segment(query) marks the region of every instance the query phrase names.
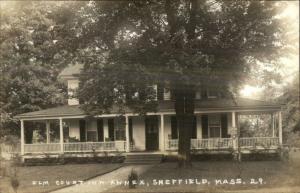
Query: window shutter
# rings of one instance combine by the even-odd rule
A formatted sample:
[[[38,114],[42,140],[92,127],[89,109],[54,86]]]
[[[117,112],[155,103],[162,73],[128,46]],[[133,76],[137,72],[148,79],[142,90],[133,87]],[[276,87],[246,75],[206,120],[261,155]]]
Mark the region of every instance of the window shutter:
[[[108,136],[111,141],[114,141],[114,137],[115,139],[114,134],[114,120],[115,119],[112,118],[108,119],[108,132],[109,136]]]
[[[208,98],[207,95],[207,89],[202,89],[201,92],[201,98],[203,99],[207,99]]]
[[[177,122],[176,116],[172,116],[171,119],[171,138],[174,139],[178,139],[178,135]]]
[[[80,135],[80,140],[81,142],[85,142],[86,140],[86,121],[84,120],[79,120]]]
[[[159,84],[157,86],[157,96],[158,100],[164,100],[164,90],[163,85]]]
[[[132,118],[129,118],[128,122],[129,121],[128,125],[129,123],[128,128],[129,126],[129,141],[132,142],[133,140],[133,128],[132,124],[133,126],[132,122]]]
[[[103,142],[104,140],[104,136],[103,123],[103,119],[98,119],[97,122],[97,130],[98,140],[99,142]]]
[[[202,138],[208,138],[208,115],[202,115],[201,119],[202,127]]]
[[[222,114],[221,117],[221,126],[222,134],[222,138],[227,138],[228,136],[228,129],[227,118],[227,114]]]
[[[197,137],[197,120],[195,115],[193,118],[193,126],[191,136],[192,139],[196,139]]]

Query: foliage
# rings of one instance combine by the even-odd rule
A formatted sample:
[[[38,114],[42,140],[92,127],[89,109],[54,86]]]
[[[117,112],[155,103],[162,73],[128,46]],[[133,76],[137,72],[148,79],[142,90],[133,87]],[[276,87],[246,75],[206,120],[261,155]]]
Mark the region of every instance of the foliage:
[[[155,111],[157,106],[151,86],[155,84],[160,84],[170,89],[173,96],[179,131],[179,159],[189,160],[189,142],[195,95],[196,90],[200,88],[204,89],[208,87],[223,91],[223,95],[232,96],[228,91],[236,91],[240,83],[246,80],[250,69],[260,62],[274,65],[281,52],[285,49],[285,34],[278,17],[275,17],[282,7],[282,3],[267,1],[199,1],[195,0],[185,1],[156,0],[158,1],[108,2],[96,2],[88,3],[81,8],[85,14],[77,17],[85,20],[79,39],[83,42],[78,53],[81,57],[80,63],[84,64],[78,95],[84,103],[84,109],[91,114],[100,114],[116,108],[123,113],[126,106],[141,114],[151,111]]]
[[[221,87],[226,86],[231,79],[235,79],[232,84],[240,83],[241,77],[246,77],[247,69],[258,61],[273,61],[279,50],[278,44],[283,44],[280,34],[281,30],[278,20],[273,18],[278,8],[274,3],[264,2],[218,1],[211,4],[207,1],[197,2],[199,11],[195,21],[195,32],[192,39],[188,40],[188,34],[189,19],[192,13],[188,8],[191,2],[174,1],[174,3],[167,1],[147,1],[134,3],[122,2],[118,3],[100,2],[87,6],[82,9],[90,14],[90,18],[86,18],[86,33],[79,38],[85,39],[90,38],[84,54],[89,54],[88,58],[84,57],[82,61],[85,65],[82,81],[82,89],[79,95],[88,104],[86,108],[89,113],[103,113],[103,109],[107,109],[115,103],[119,105],[125,103],[134,109],[145,111],[153,111],[154,104],[150,105],[148,97],[133,97],[138,93],[147,92],[143,90],[146,86],[150,86],[156,82],[170,81],[171,86],[175,86],[179,83],[198,86],[212,83],[212,78],[216,84],[209,86]],[[95,85],[101,85],[96,92],[87,92],[94,91]],[[100,28],[96,26],[111,26],[108,28]],[[124,92],[128,97],[124,101]],[[175,10],[168,10],[167,6]],[[172,20],[176,25],[172,27]],[[146,105],[150,108],[142,109]],[[171,16],[169,11],[174,12]],[[229,72],[234,73],[229,76]]]
[[[283,104],[283,137],[284,143],[286,143],[290,145],[295,145],[299,146],[300,132],[300,112],[299,105],[300,107],[299,100],[299,82],[298,77],[300,76],[295,76],[295,77],[291,83],[285,89],[283,95],[278,98],[277,100],[282,104]]]
[[[270,114],[260,114],[258,115],[240,115],[239,117],[239,121],[240,137],[263,137],[272,136],[273,133],[272,128],[272,119]]]
[[[208,87],[223,91],[223,95],[231,96],[241,82],[246,80],[250,69],[261,63],[276,64],[276,59],[286,48],[284,40],[285,33],[276,14],[283,8],[284,3],[271,1],[261,1],[191,0],[187,1],[179,0],[161,0],[147,1],[101,1],[79,2],[36,2],[16,3],[16,6],[4,11],[2,18],[1,32],[4,38],[0,39],[1,46],[0,62],[1,84],[0,100],[1,104],[1,113],[9,119],[1,124],[1,128],[12,128],[7,123],[17,126],[11,118],[15,115],[21,113],[45,108],[63,103],[62,99],[64,88],[58,81],[57,76],[59,72],[67,63],[80,63],[85,65],[80,78],[81,82],[78,96],[84,103],[84,109],[91,115],[105,113],[115,109],[123,113],[129,108],[141,114],[151,111],[156,111],[159,101],[155,101],[155,91],[152,86],[157,83],[171,90],[179,128],[179,158],[189,161],[190,134],[194,109],[195,91],[200,88],[204,89]]]
[[[1,9],[1,26],[0,49],[0,103],[1,123],[0,137],[12,133],[17,134],[18,123],[12,117],[18,114],[38,110],[58,105],[63,103],[65,90],[63,84],[58,81],[57,77],[59,72],[65,65],[61,59],[57,58],[57,54],[59,43],[56,42],[57,36],[52,28],[57,24],[51,17],[52,10],[56,7],[54,2],[48,4],[37,2],[1,2],[5,8]]]

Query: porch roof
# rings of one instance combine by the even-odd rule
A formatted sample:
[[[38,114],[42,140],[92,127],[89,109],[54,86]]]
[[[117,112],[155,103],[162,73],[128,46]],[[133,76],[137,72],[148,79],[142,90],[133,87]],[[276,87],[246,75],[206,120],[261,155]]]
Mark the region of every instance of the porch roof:
[[[22,118],[34,118],[47,117],[51,118],[52,117],[57,117],[76,116],[85,116],[86,114],[80,107],[79,105],[66,105],[62,106],[56,107],[37,111],[20,114],[14,117],[21,119]]]
[[[221,112],[228,111],[234,111],[232,110],[240,111],[244,110],[255,111],[263,111],[261,110],[270,111],[281,110],[281,105],[264,101],[250,99],[244,98],[236,98],[235,100],[231,99],[212,99],[200,100],[195,102],[195,111],[223,111]],[[65,117],[63,118],[72,117],[83,117],[88,115],[80,108],[80,105],[66,105],[63,106],[36,111],[17,115],[16,118],[21,119],[50,118]],[[159,103],[157,112],[162,113],[167,113],[174,112],[174,106],[173,101],[164,101]],[[105,114],[107,115],[114,114],[118,114],[119,112],[117,107],[113,107],[110,111],[110,114]],[[127,108],[125,113],[135,113],[131,109]]]

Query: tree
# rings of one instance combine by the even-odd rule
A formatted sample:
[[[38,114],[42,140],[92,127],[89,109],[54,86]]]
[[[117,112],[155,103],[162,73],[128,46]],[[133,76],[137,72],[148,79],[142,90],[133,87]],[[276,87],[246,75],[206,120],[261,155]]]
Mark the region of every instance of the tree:
[[[1,115],[0,130],[0,137],[11,134],[17,134],[19,129],[19,125],[13,117],[18,114],[52,107],[63,103],[66,89],[64,85],[58,81],[57,77],[62,68],[66,66],[64,58],[68,58],[68,54],[60,47],[65,44],[59,41],[61,35],[56,32],[57,28],[52,29],[59,24],[58,20],[65,16],[55,14],[54,11],[61,7],[59,3],[54,2],[45,4],[45,2],[1,2],[1,25],[0,48],[0,111]]]
[[[277,99],[280,103],[284,104],[283,113],[283,137],[284,143],[292,145],[299,146],[300,122],[299,98],[299,80],[298,82],[299,73],[298,75],[294,77],[293,81],[284,89],[284,93]]]
[[[81,83],[78,95],[84,102],[84,109],[91,114],[98,114],[107,111],[114,105],[120,106],[120,112],[124,112],[124,107],[127,106],[142,114],[154,110],[158,102],[154,100],[152,84],[161,84],[171,89],[179,130],[179,148],[178,152],[179,166],[185,167],[190,165],[190,138],[195,105],[195,91],[200,88],[204,89],[208,87],[215,89],[223,90],[223,95],[231,96],[230,87],[232,92],[236,90],[241,82],[246,79],[250,67],[259,62],[266,62],[274,64],[280,52],[285,48],[283,39],[284,32],[276,15],[281,7],[282,3],[270,1],[224,1],[220,0],[212,1],[205,1],[191,0],[187,1],[157,0],[153,1],[138,1],[90,2],[81,8],[81,12],[78,17],[83,24],[81,32],[78,36],[77,51],[78,61],[85,64],[81,78]]]

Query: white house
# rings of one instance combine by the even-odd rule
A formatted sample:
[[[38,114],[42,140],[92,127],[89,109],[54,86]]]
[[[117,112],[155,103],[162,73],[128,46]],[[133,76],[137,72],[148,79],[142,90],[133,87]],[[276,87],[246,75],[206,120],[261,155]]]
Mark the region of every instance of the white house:
[[[68,105],[32,112],[21,114],[16,116],[21,122],[21,153],[23,156],[30,155],[69,153],[75,154],[79,152],[83,153],[96,152],[123,153],[125,154],[137,152],[157,152],[161,154],[165,154],[176,153],[178,142],[178,134],[174,106],[169,93],[166,89],[159,104],[157,113],[148,113],[147,116],[140,116],[127,109],[125,114],[121,116],[116,109],[112,108],[110,114],[104,114],[92,117],[88,116],[80,107],[79,100],[72,98],[68,99]],[[252,150],[263,149],[270,151],[276,151],[282,143],[281,105],[261,101],[242,98],[231,99],[219,97],[218,92],[207,90],[197,93],[196,97],[195,110],[194,129],[191,141],[191,149],[193,153],[216,153],[237,151],[238,148],[246,153]],[[239,136],[239,128],[238,121],[239,117],[247,114],[266,115],[270,116],[271,133],[270,131],[267,136]],[[79,81],[77,76],[80,72],[81,66],[77,64],[69,66],[59,75],[68,84],[69,96],[78,87]],[[29,129],[33,122],[38,123],[45,132],[45,141],[38,142],[30,141],[30,137],[25,136],[27,130]],[[58,141],[50,138],[55,130],[60,132]]]

